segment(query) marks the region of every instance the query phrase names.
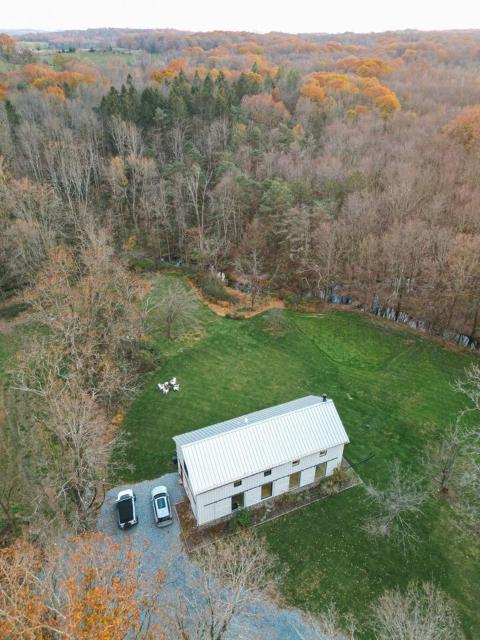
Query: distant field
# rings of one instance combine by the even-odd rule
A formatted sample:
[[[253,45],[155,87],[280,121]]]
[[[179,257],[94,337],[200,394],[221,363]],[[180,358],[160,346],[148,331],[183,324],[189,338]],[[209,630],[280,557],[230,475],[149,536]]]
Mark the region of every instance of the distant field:
[[[31,41],[20,41],[19,43],[19,47],[22,48],[29,48],[33,50],[41,50],[48,49],[48,45],[49,46],[47,42]]]
[[[76,51],[74,52],[61,54],[67,58],[77,58],[81,60],[85,60],[90,61],[96,65],[106,64],[117,61],[121,61],[131,65],[135,65],[139,63],[141,59],[146,59],[151,62],[161,59],[159,55],[124,51]],[[53,57],[58,51],[50,50],[45,52],[40,52],[41,61],[45,63],[51,63]]]
[[[384,484],[388,479],[390,461],[398,460],[412,474],[423,477],[425,456],[431,444],[464,403],[450,385],[476,357],[397,327],[351,313],[339,312],[312,315],[288,312],[289,330],[284,337],[273,337],[266,332],[264,316],[242,321],[219,318],[199,304],[198,313],[202,337],[190,336],[178,345],[168,346],[159,335],[155,341],[165,358],[164,365],[151,377],[130,407],[124,425],[130,439],[128,459],[135,464],[135,472],[125,474],[124,480],[144,480],[172,470],[173,435],[307,394],[327,393],[335,401],[351,439],[345,454],[352,463],[373,455],[373,460],[357,468],[363,480]],[[422,543],[405,557],[398,548],[384,542],[372,542],[361,529],[369,513],[361,486],[339,496],[311,506],[269,524],[262,529],[273,550],[289,570],[282,587],[288,603],[317,612],[333,598],[342,613],[353,613],[362,625],[362,637],[368,638],[369,604],[386,588],[407,584],[410,579],[434,580],[454,599],[470,638],[480,638],[480,613],[477,605],[480,549],[454,537],[452,511],[447,504],[432,498],[418,527]],[[162,396],[155,385],[175,375],[181,384],[181,393]],[[171,277],[162,275],[157,286],[165,287]]]

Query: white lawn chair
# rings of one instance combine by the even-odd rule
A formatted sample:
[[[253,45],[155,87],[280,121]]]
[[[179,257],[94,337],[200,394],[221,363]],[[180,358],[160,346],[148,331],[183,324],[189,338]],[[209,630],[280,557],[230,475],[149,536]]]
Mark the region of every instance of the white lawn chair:
[[[177,384],[176,377],[174,377],[169,381],[170,383],[170,385],[175,386]]]
[[[180,387],[180,385],[178,384],[173,384],[173,390],[175,391],[179,391]]]
[[[161,384],[162,383],[158,383],[158,387],[161,392],[165,395],[168,394],[169,390],[167,383]]]

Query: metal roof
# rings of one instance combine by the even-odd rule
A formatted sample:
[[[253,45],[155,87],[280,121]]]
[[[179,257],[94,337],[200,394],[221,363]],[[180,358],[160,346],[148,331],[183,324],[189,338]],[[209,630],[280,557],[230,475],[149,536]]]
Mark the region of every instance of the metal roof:
[[[181,450],[187,467],[190,484],[194,493],[198,494],[284,463],[349,441],[333,401],[316,396],[308,396],[303,398],[265,409],[174,437],[174,441]]]

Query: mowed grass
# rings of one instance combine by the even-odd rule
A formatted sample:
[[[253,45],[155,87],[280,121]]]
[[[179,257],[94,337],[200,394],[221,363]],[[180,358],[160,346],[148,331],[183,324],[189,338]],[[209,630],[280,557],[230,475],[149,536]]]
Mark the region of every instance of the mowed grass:
[[[334,400],[351,439],[344,453],[352,464],[371,458],[356,468],[364,481],[386,485],[390,463],[398,460],[404,469],[423,481],[426,473],[425,459],[431,446],[466,402],[450,387],[476,357],[390,324],[381,323],[369,317],[343,312],[308,314],[286,312],[289,330],[280,338],[268,334],[264,315],[243,321],[218,318],[199,304],[200,333],[185,338],[172,347],[158,336],[155,342],[161,351],[169,353],[160,369],[150,378],[131,405],[124,424],[129,439],[128,458],[136,468],[122,480],[144,480],[172,470],[173,435],[305,395],[327,393]],[[371,539],[362,527],[372,513],[361,486],[293,513],[260,528],[283,567],[289,568],[281,588],[288,604],[318,612],[333,600],[342,614],[354,614],[364,638],[370,638],[370,605],[386,588],[405,587],[410,580],[433,580],[452,597],[469,638],[480,637],[480,617],[477,602],[480,579],[479,546],[458,537],[450,505],[434,496],[428,501],[424,514],[415,525],[420,539],[416,547],[405,552],[393,543]],[[181,392],[162,396],[155,385],[175,375],[181,386]],[[160,277],[158,287],[168,284],[169,276]]]
[[[129,66],[136,66],[142,61],[146,61],[150,64],[162,61],[161,54],[148,54],[143,52],[127,51],[78,50],[74,52],[65,52],[61,55],[67,60],[76,59],[94,64],[99,66],[119,63],[123,63]],[[58,51],[54,50],[43,50],[39,52],[42,62],[46,64],[52,64],[53,58]]]

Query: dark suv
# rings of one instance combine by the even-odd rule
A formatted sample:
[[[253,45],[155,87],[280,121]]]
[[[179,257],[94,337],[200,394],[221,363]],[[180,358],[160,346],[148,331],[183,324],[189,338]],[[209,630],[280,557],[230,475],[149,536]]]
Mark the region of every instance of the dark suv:
[[[131,489],[126,489],[118,493],[116,502],[118,525],[122,529],[131,527],[138,523],[138,518],[136,513],[135,504],[136,497]]]

